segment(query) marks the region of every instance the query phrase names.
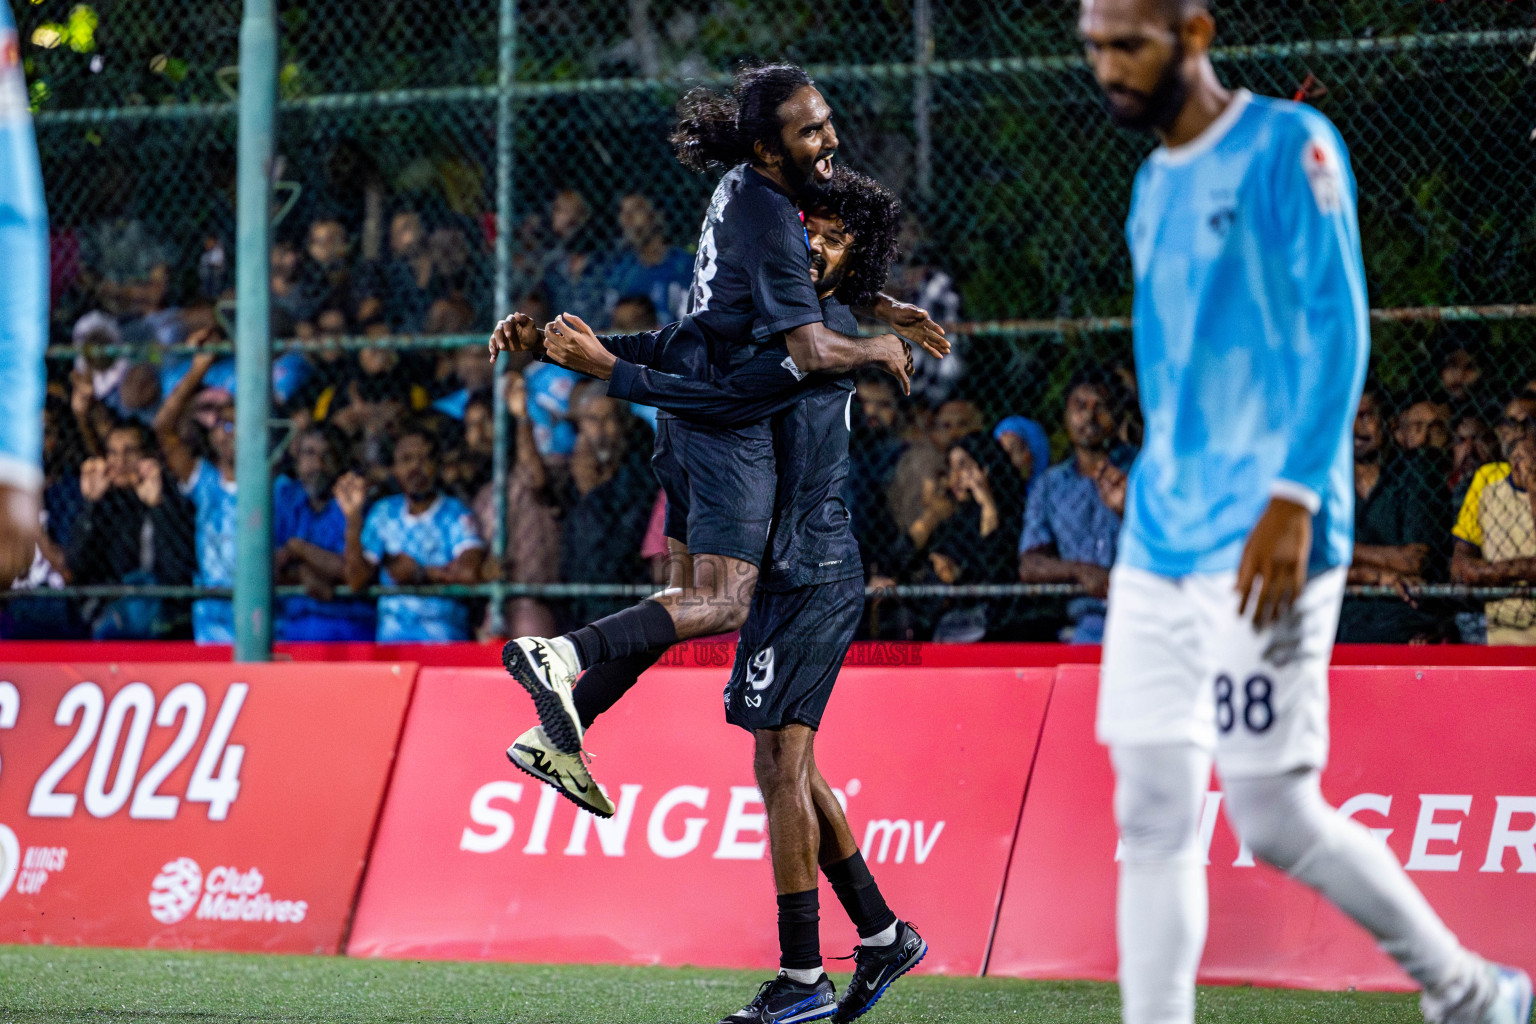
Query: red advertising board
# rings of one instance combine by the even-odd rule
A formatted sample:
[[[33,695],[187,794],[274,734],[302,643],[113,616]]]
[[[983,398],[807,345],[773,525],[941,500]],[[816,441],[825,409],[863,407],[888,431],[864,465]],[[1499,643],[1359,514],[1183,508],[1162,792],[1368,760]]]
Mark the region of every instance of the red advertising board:
[[[307,666],[184,664],[11,664],[0,665],[0,942],[107,945],[310,953],[337,953],[360,878],[414,678],[415,665]]]
[[[1332,670],[1332,758],[1322,782],[1328,801],[1377,833],[1465,944],[1491,958],[1536,970],[1536,950],[1525,909],[1536,905],[1536,740],[1536,669],[1352,667]],[[1114,927],[1116,834],[1111,814],[1112,776],[1107,755],[1093,740],[1097,668],[1070,665],[1060,669],[1012,864],[987,973],[1030,977],[1113,978],[1116,966]],[[1360,929],[1315,893],[1264,865],[1255,866],[1220,814],[1219,782],[1213,782],[1202,825],[1209,855],[1211,925],[1200,977],[1205,981],[1324,988],[1406,989],[1411,983]]]
[[[614,819],[598,822],[510,766],[502,751],[536,719],[524,694],[499,670],[422,669],[349,943],[352,955],[765,967],[777,964],[775,902],[762,803],[751,773],[752,739],[723,721],[721,698],[726,669],[657,668],[587,735],[595,774],[619,807]],[[975,974],[980,970],[1053,673],[997,668],[933,671],[904,667],[844,669],[817,739],[817,761],[829,783],[845,797],[853,832],[894,911],[917,922],[933,946],[925,970]],[[822,885],[822,946],[830,956],[849,951],[857,938],[828,887]]]

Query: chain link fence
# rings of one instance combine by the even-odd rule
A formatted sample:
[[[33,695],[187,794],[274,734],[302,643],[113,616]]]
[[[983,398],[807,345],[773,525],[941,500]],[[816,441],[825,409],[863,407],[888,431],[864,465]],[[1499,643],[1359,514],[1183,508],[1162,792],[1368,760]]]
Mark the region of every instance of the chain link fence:
[[[907,220],[889,291],[953,324],[951,360],[919,363],[910,399],[876,378],[860,384],[849,499],[871,579],[870,635],[946,639],[1091,637],[1112,541],[1030,497],[1048,465],[1076,459],[1063,412],[1082,382],[1104,408],[1109,462],[1123,466],[1138,442],[1129,330],[1130,266],[1121,233],[1133,171],[1152,143],[1109,124],[1075,38],[1075,5],[931,0],[460,0],[286,0],[279,5],[280,69],[272,279],[276,344],[272,446],[277,485],[279,637],[372,636],[400,625],[346,590],[345,523],[325,484],[343,470],[364,478],[376,545],[402,481],[397,441],[411,424],[426,423],[440,506],[435,538],[409,566],[386,557],[365,582],[415,594],[423,638],[553,630],[623,604],[661,573],[647,415],[544,363],[512,367],[503,390],[512,416],[500,419],[482,339],[501,311],[577,312],[597,328],[635,329],[679,315],[710,179],[685,172],[666,143],[674,103],[690,84],[721,84],[740,58],[779,56],[808,66],[836,112],[844,160],[899,193]],[[1230,84],[1310,102],[1340,126],[1356,169],[1373,320],[1373,396],[1356,434],[1367,501],[1345,639],[1525,639],[1536,624],[1536,542],[1526,490],[1536,378],[1536,7],[1529,3],[1267,3],[1218,2],[1217,72]],[[237,2],[31,0],[15,4],[52,218],[53,345],[49,358],[47,539],[31,578],[3,606],[7,636],[218,636],[233,571],[232,359]],[[977,462],[1001,525],[982,535],[947,473],[953,460]],[[1020,535],[1035,552],[1084,566],[1020,572]],[[497,434],[506,438],[504,518],[493,499]]]

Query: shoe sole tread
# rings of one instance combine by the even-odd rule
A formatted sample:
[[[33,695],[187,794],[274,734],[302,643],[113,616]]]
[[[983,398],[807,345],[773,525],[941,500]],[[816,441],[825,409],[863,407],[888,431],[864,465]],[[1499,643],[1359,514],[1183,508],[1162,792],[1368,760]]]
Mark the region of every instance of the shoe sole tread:
[[[503,663],[506,670],[525,690],[532,699],[546,734],[556,749],[568,755],[577,755],[581,749],[581,736],[564,701],[556,691],[546,686],[539,680],[536,669],[531,665],[526,651],[515,641],[508,641],[503,650]]]

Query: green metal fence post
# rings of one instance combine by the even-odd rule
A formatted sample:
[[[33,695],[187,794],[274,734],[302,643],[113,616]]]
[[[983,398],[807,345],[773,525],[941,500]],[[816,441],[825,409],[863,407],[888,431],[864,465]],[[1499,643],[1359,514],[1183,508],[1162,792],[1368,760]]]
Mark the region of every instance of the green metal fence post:
[[[915,142],[916,188],[922,199],[930,198],[932,193],[932,137],[931,128],[932,86],[930,71],[934,55],[934,43],[931,0],[913,0],[914,63],[916,67],[913,97],[913,117]]]
[[[236,457],[237,502],[236,575],[234,589],[235,659],[241,662],[270,660],[272,632],[271,482],[266,453],[271,396],[271,336],[269,311],[269,220],[276,95],[277,42],[273,0],[246,0],[240,33],[236,277],[237,448]]]
[[[498,321],[510,313],[513,297],[510,293],[513,232],[513,85],[515,80],[516,0],[501,0],[498,29],[498,89],[496,131],[496,229],[494,295],[495,315]],[[506,507],[507,503],[508,463],[511,449],[505,392],[505,382],[509,359],[504,354],[497,360],[493,399],[494,454],[493,459],[493,516],[492,554],[499,566],[504,562],[507,540]],[[506,631],[501,588],[497,585],[493,590],[489,625],[492,632],[499,635]]]

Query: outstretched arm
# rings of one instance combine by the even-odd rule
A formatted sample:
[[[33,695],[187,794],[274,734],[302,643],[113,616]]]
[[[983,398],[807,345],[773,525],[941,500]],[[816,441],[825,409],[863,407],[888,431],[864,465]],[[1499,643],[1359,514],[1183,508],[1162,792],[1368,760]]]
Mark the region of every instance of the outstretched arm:
[[[599,338],[578,317],[566,313],[546,327],[547,351],[561,364],[610,381],[609,396],[651,406],[709,424],[730,428],[760,421],[791,405],[808,384],[806,374],[783,348],[766,349],[730,373],[706,382],[667,373],[617,357],[611,348],[620,348],[643,359],[649,355],[650,335]],[[906,385],[910,357],[906,344],[892,334],[862,340],[853,368],[873,365],[888,370]]]

